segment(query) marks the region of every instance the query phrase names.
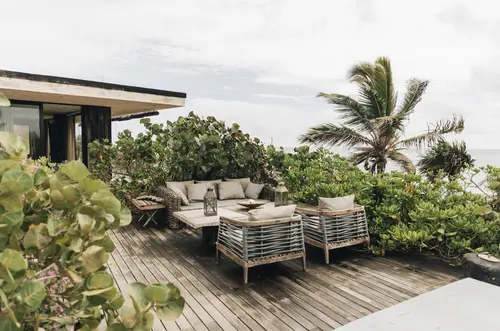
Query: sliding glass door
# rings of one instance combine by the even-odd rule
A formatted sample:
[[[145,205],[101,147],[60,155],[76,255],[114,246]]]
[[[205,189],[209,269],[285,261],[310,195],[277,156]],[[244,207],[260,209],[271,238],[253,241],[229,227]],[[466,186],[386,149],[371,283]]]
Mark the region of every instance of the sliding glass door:
[[[0,107],[0,131],[8,131],[13,132],[24,138],[29,144],[30,151],[29,152],[30,156],[35,157],[40,156],[40,151],[43,151],[44,147],[41,137],[40,122],[40,109],[39,105],[33,105],[17,104],[13,103],[10,107]]]

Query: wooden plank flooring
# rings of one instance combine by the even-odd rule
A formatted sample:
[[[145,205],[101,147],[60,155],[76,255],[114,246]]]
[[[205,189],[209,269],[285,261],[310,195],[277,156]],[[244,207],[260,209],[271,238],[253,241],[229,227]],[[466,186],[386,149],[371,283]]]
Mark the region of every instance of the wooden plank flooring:
[[[243,286],[242,269],[228,259],[222,259],[221,265],[216,265],[214,254],[207,253],[201,247],[201,238],[190,230],[173,231],[166,229],[146,229],[132,225],[110,233],[117,248],[108,263],[119,289],[123,289],[127,283],[138,281],[146,283],[171,282],[179,287],[186,301],[183,315],[175,322],[157,321],[153,330],[208,330],[212,331],[267,330],[278,331],[301,330],[331,330],[367,315],[454,281],[461,278],[457,271],[433,260],[406,256],[387,258],[373,257],[363,253],[345,249],[331,251],[331,265],[325,265],[322,260],[323,252],[308,246],[308,272],[301,272],[300,261],[291,261],[251,268],[249,274],[249,285]]]

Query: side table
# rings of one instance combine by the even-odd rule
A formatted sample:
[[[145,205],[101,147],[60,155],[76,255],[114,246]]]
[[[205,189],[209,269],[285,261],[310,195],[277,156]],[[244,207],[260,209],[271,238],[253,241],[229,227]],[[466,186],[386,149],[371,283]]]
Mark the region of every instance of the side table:
[[[158,211],[165,208],[165,205],[160,203],[156,201],[161,198],[151,197],[155,199],[154,200],[146,198],[138,199],[132,199],[132,203],[137,210],[141,213],[141,215],[138,221],[140,224],[143,219],[146,219],[143,225],[144,228],[152,221],[156,226],[158,224],[154,219],[154,217]]]

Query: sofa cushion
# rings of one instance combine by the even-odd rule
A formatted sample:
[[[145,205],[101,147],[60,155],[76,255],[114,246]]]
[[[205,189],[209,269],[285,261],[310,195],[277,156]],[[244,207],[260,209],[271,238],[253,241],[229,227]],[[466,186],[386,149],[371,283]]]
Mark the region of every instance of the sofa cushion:
[[[177,195],[181,200],[181,205],[189,205],[189,201],[185,194],[177,187],[175,186],[171,186],[169,189]]]
[[[212,186],[214,189],[215,194],[216,192],[217,197],[219,197],[218,190],[218,184],[221,183],[222,183],[222,179],[215,179],[217,180],[201,181],[196,181],[196,183],[205,183],[209,186]]]
[[[286,206],[274,207],[270,208],[266,208],[251,210],[248,212],[249,216],[249,220],[254,221],[261,220],[265,220],[285,218],[292,217],[295,211],[296,205],[288,205]]]
[[[187,190],[186,185],[188,184],[192,184],[195,182],[192,180],[190,181],[171,182],[167,182],[166,184],[167,188],[177,187],[186,197],[187,195]]]
[[[245,194],[243,190],[242,185],[240,182],[235,181],[233,182],[226,182],[218,183],[219,198],[220,200],[237,199],[241,199],[245,198]]]
[[[204,196],[207,191],[207,188],[211,186],[210,184],[206,183],[198,183],[194,184],[190,184],[186,185],[187,189],[187,196],[190,202],[193,201],[203,201]]]
[[[232,179],[226,179],[227,182],[233,182],[235,181],[241,183],[243,190],[244,191],[245,191],[248,185],[251,181],[250,178],[236,178]]]
[[[245,191],[245,196],[250,199],[258,199],[264,187],[264,184],[258,184],[250,182],[250,184],[249,182]]]
[[[354,206],[354,195],[350,195],[348,196],[332,198],[319,198],[319,209],[341,210],[352,209]]]

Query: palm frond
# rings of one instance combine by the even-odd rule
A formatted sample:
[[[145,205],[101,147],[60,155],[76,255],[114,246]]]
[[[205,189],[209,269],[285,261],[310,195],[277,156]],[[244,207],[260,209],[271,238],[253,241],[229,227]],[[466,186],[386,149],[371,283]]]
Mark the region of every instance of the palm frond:
[[[428,80],[422,80],[415,78],[411,78],[407,83],[407,90],[404,96],[404,100],[398,108],[396,113],[403,116],[407,116],[414,112],[416,106],[422,99],[422,97],[426,90],[428,86],[429,82]]]
[[[382,106],[382,116],[391,116],[395,108],[395,95],[393,83],[392,72],[390,60],[386,57],[378,57],[375,63],[375,67],[373,73],[373,86],[377,96]]]
[[[458,133],[463,132],[465,120],[460,116],[454,116],[452,120],[441,120],[431,127],[428,128],[428,132],[417,136],[399,141],[397,145],[407,147],[417,147],[419,148],[426,144],[431,145],[444,141],[443,135],[450,133]]]
[[[374,118],[384,116],[384,106],[382,102],[382,97],[375,88],[374,81],[374,76],[376,68],[376,65],[367,62],[363,62],[355,65],[349,70],[348,74],[350,81],[358,85],[358,91],[360,98],[360,103],[371,111],[367,114],[369,118]]]
[[[370,131],[372,128],[371,122],[367,118],[366,110],[364,106],[357,101],[350,97],[345,95],[337,94],[320,93],[316,96],[326,99],[328,103],[336,106],[335,109],[340,114],[340,118],[343,120],[343,124],[349,126],[354,126],[358,129],[365,131]]]
[[[366,137],[352,129],[342,125],[337,125],[330,123],[325,123],[310,128],[307,132],[299,137],[299,142],[304,143],[335,146],[336,145],[343,145],[349,147],[360,145],[370,145],[372,142]]]
[[[395,162],[403,168],[406,172],[410,173],[414,173],[416,172],[416,168],[412,161],[405,155],[399,151],[397,150],[393,150],[388,154],[388,158],[393,161]]]

